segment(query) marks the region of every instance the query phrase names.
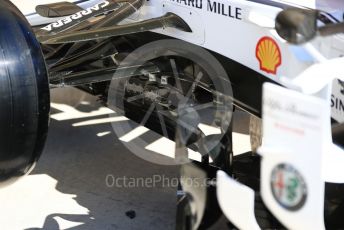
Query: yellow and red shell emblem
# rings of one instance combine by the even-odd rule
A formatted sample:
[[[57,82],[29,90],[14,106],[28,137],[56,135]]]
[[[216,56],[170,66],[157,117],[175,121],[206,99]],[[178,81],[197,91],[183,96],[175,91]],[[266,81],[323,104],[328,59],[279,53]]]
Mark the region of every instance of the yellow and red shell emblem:
[[[257,44],[256,49],[256,56],[260,64],[260,69],[263,71],[268,72],[266,73],[276,74],[277,72],[278,67],[282,64],[282,60],[280,48],[279,47],[275,40],[274,40],[270,37],[262,37]]]

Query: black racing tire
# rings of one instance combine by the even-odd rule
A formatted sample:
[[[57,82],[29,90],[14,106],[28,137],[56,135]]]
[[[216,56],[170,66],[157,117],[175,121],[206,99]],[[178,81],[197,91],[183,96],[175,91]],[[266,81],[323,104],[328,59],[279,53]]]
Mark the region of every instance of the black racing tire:
[[[45,63],[39,42],[37,40],[29,24],[25,18],[15,6],[9,0],[1,0],[0,3],[0,187],[14,182],[18,178],[28,173],[32,169],[42,152],[47,135],[49,119],[50,101],[48,77]]]

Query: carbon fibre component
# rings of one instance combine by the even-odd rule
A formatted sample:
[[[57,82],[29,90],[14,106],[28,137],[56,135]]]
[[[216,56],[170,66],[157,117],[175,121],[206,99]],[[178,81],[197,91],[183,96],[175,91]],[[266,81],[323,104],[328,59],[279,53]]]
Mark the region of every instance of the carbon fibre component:
[[[115,25],[134,13],[140,9],[143,4],[143,0],[116,0],[112,2],[114,3],[109,3],[112,5],[117,4],[115,9],[112,12],[110,11],[105,12],[108,13],[106,16],[94,21],[84,20],[80,22],[76,22],[73,26],[68,28],[64,32],[80,31],[84,29],[98,29],[102,27],[106,27]]]
[[[344,33],[344,22],[342,22],[340,23],[327,25],[319,28],[319,33],[323,36],[328,36],[340,33]]]
[[[57,17],[61,17],[71,15],[76,13],[79,11],[83,10],[83,9],[75,4],[68,2],[59,2],[57,3],[47,4],[43,5],[39,5],[36,7],[36,11],[40,16],[45,17],[51,17],[49,18]]]
[[[51,36],[38,37],[43,44],[56,44],[76,42],[85,41],[118,36],[147,31],[160,28],[171,27],[176,28],[182,31],[188,32],[192,32],[189,26],[178,16],[172,13],[168,13],[161,17],[150,19],[143,21],[135,23],[114,26],[103,28],[77,32],[73,31],[73,32],[64,33]]]
[[[130,16],[141,8],[145,0],[106,0],[87,9],[82,10],[48,25],[40,29],[36,30],[36,35],[39,41],[43,44],[60,44],[86,41],[112,37],[147,31],[160,28],[171,27],[179,29],[186,32],[192,32],[190,28],[184,20],[178,16],[172,13],[168,13],[163,16],[142,21],[123,25],[117,25],[117,24]],[[43,7],[38,7],[39,9]]]
[[[74,14],[59,20],[44,27],[37,31],[36,35],[39,41],[43,41],[48,37],[57,34],[66,30],[67,29],[72,28],[82,22],[86,21],[91,25],[92,25],[92,23],[87,21],[88,20],[96,16],[98,16],[110,11],[118,9],[123,5],[114,0],[109,1],[105,1],[85,10],[82,10]]]
[[[344,124],[342,123],[340,124],[336,124],[332,126],[332,134],[333,142],[338,145],[342,147],[344,146]]]
[[[123,55],[123,49],[118,51],[116,42],[121,39],[121,35],[127,35],[159,28],[172,27],[188,32],[192,31],[185,21],[178,16],[172,13],[168,13],[163,16],[129,24],[117,25],[117,24],[136,12],[142,7],[144,0],[104,0],[104,1],[84,10],[76,12],[76,7],[72,7],[74,14],[66,17],[39,29],[35,30],[37,38],[42,44],[50,75],[50,85],[74,85],[91,84],[97,82],[110,81],[114,72],[121,73],[125,70],[127,75],[132,76],[130,70],[133,66],[127,66],[121,69],[118,69],[119,60],[114,58],[115,54]],[[45,6],[40,6],[36,9],[44,8],[46,10],[56,7],[58,9],[59,5],[49,5]],[[155,68],[148,67],[147,70],[154,73],[158,72]],[[63,2],[60,6],[66,6]]]
[[[65,75],[57,76],[50,78],[50,84],[64,85],[75,86],[101,82],[108,81],[112,80],[115,72],[117,77],[127,77],[136,76],[140,74],[136,72],[139,66],[135,66],[121,67],[113,66],[115,67],[104,68],[97,70],[92,70],[73,73]],[[160,71],[155,67],[157,66],[147,64],[147,65],[142,67],[147,71],[151,73],[156,73]]]
[[[54,72],[61,71],[74,70],[72,69],[81,65],[85,65],[93,62],[104,57],[114,54],[117,51],[115,45],[110,41],[112,40],[105,40],[85,50],[82,50],[73,55],[70,56],[62,59],[50,66],[50,71]]]

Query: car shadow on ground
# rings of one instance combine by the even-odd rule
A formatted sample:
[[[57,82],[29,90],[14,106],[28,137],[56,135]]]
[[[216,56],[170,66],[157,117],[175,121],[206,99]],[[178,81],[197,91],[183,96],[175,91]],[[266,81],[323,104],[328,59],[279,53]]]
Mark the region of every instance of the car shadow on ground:
[[[129,151],[118,138],[114,132],[110,123],[87,122],[107,119],[108,114],[88,116],[84,115],[99,111],[102,106],[95,98],[74,89],[65,89],[53,92],[52,98],[55,105],[51,111],[52,116],[48,138],[44,152],[39,162],[31,175],[46,175],[57,181],[55,190],[64,194],[73,194],[78,206],[88,210],[87,212],[69,212],[66,206],[66,213],[47,213],[43,228],[29,228],[30,230],[37,229],[46,229],[53,230],[61,229],[61,222],[74,223],[68,229],[141,229],[175,229],[176,209],[176,194],[177,186],[175,182],[179,174],[179,166],[162,166],[145,161]],[[240,115],[235,117],[236,122],[234,129],[241,133],[247,133],[247,117]],[[153,178],[155,185],[142,184],[141,180],[135,185],[124,184],[123,178],[127,178],[127,182],[133,178]],[[71,109],[80,113],[80,117],[73,115],[67,116]],[[42,199],[42,202],[49,202],[49,200]],[[118,178],[122,178],[119,182]]]
[[[45,174],[57,180],[56,190],[65,194],[75,194],[75,201],[81,206],[88,209],[90,213],[81,215],[60,213],[49,214],[46,218],[43,229],[60,229],[59,223],[61,219],[72,222],[77,222],[82,224],[69,229],[142,229],[146,228],[153,229],[174,229],[176,205],[176,187],[156,182],[155,186],[142,184],[127,184],[122,180],[115,183],[116,178],[127,178],[127,182],[133,178],[151,178],[160,176],[166,178],[178,178],[178,166],[162,166],[148,162],[134,155],[120,142],[112,130],[110,123],[80,126],[75,127],[73,124],[89,120],[108,118],[108,114],[90,117],[69,119],[59,121],[51,119],[50,129],[45,149],[39,162],[31,175],[40,174]],[[81,112],[89,112],[96,111],[102,106],[87,95],[87,98],[82,97],[84,104],[71,105]],[[62,112],[52,108],[52,115]],[[98,133],[107,133],[103,136],[97,136]]]

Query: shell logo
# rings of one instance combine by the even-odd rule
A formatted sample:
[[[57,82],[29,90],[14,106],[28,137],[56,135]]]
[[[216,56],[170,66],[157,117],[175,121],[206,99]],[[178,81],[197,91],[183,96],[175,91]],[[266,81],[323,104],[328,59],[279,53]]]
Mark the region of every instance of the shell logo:
[[[256,49],[256,56],[260,64],[260,69],[263,71],[268,72],[266,73],[276,74],[277,72],[278,67],[282,64],[282,60],[280,48],[279,47],[275,40],[274,40],[270,37],[262,37],[257,44]]]

